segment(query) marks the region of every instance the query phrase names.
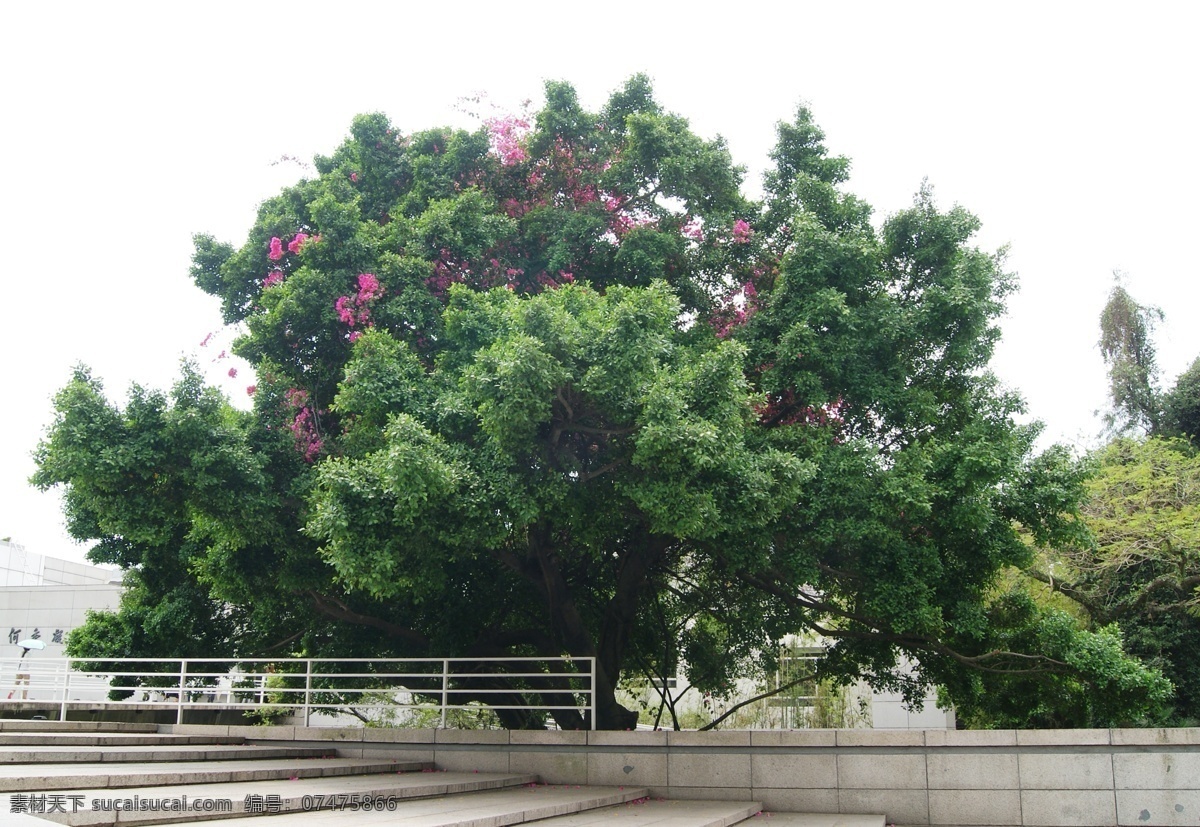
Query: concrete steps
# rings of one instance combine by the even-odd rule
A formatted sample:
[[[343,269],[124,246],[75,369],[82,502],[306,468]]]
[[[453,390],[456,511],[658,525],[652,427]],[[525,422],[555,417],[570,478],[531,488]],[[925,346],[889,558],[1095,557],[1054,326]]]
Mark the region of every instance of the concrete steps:
[[[150,786],[122,789],[74,789],[61,794],[64,812],[39,814],[44,819],[65,825],[111,825],[190,824],[207,823],[216,816],[228,826],[228,818],[270,815],[272,827],[279,823],[274,819],[289,814],[309,814],[319,818],[339,811],[362,814],[380,809],[385,813],[403,808],[439,807],[441,802],[457,800],[470,792],[473,802],[486,791],[508,791],[513,802],[529,802],[528,793],[537,776],[520,774],[419,772],[384,774],[204,784]],[[596,797],[595,788],[579,798]],[[607,796],[604,803],[617,803],[611,796]],[[73,813],[73,800],[81,803]]]
[[[282,759],[242,759],[211,761],[125,763],[115,766],[111,763],[20,764],[16,763],[0,764],[0,792],[49,791],[84,789],[119,789],[133,787],[225,783],[270,780],[281,780],[422,771],[433,769],[427,762],[397,762],[378,759],[316,758],[297,759],[289,757]]]
[[[245,739],[231,736],[198,736],[132,732],[110,733],[55,732],[51,733],[25,732],[0,732],[0,747],[57,746],[63,747],[70,746],[100,747],[119,746],[148,746],[153,747],[204,744],[209,745],[242,745]]]
[[[56,721],[13,719],[0,719],[0,733],[17,732],[57,733],[98,732],[111,733],[120,732],[159,733],[159,725],[150,723],[136,723],[89,721]]]
[[[548,827],[631,827],[729,827],[761,813],[756,802],[652,800],[644,787],[546,786],[533,773],[436,771],[426,763],[336,757],[336,747],[252,746],[233,736],[165,735],[143,725],[107,725],[90,722],[0,721],[0,823],[17,827],[49,827],[47,822],[82,827],[172,824],[230,826],[230,818],[268,816],[265,827],[361,827],[402,824],[406,827],[499,827],[538,820]],[[883,827],[883,816],[773,814],[775,827]]]
[[[350,810],[313,811],[276,816],[269,822],[270,827],[367,827],[374,825],[403,825],[407,827],[499,827],[533,821],[553,826],[557,819],[587,812],[607,813],[645,797],[647,790],[638,788],[584,787],[558,787],[532,785],[520,789],[450,795],[442,798],[400,802],[395,810],[354,811]],[[221,823],[216,820],[194,824],[216,827]]]
[[[62,745],[52,745],[0,748],[0,764],[17,763],[23,764],[48,763],[102,763],[213,761],[236,759],[302,758],[331,757],[336,750],[329,748],[266,747],[242,744],[220,745],[193,744],[173,746],[169,748],[115,746],[102,748],[77,747],[73,749]]]

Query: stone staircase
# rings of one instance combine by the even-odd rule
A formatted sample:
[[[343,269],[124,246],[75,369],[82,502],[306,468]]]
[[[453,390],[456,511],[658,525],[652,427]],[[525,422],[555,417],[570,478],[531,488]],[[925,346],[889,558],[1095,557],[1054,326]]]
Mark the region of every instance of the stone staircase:
[[[654,800],[645,787],[546,786],[533,774],[489,772],[447,772],[426,763],[337,757],[335,749],[249,745],[240,737],[163,734],[152,724],[26,721],[0,721],[0,823],[17,827],[50,827],[49,822],[67,825],[230,825],[229,818],[268,816],[265,827],[366,827],[377,824],[410,827],[499,827],[537,820],[547,827],[650,827],[725,827],[762,814],[755,802]],[[778,827],[883,827],[883,816],[770,814]]]

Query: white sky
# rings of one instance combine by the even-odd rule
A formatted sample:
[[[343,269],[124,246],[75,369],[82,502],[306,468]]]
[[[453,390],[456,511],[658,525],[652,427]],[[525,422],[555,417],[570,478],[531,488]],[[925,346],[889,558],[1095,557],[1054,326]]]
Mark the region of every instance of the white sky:
[[[853,159],[851,188],[883,215],[904,208],[927,176],[943,208],[959,202],[982,218],[981,247],[1010,246],[1009,266],[1021,276],[993,367],[1047,426],[1048,438],[1087,447],[1097,435],[1105,388],[1096,321],[1117,268],[1136,298],[1166,310],[1157,346],[1165,380],[1170,381],[1200,353],[1196,243],[1200,173],[1196,140],[1200,5],[1191,3],[741,3],[713,5],[611,1],[602,4],[510,3],[22,3],[0,11],[0,159],[4,159],[0,261],[5,313],[0,326],[0,387],[7,389],[0,459],[0,534],[43,554],[81,560],[84,552],[63,533],[56,497],[28,487],[32,452],[51,417],[51,398],[81,360],[122,400],[130,383],[167,388],[186,354],[208,362],[219,348],[196,347],[220,323],[216,303],[192,285],[187,275],[193,232],[241,244],[259,202],[298,177],[298,167],[273,160],[332,152],[359,111],[384,110],[403,131],[468,122],[455,106],[459,98],[481,91],[513,110],[527,97],[539,101],[544,79],[568,79],[594,109],[633,72],[648,72],[663,106],[685,116],[702,136],[724,135],[756,187],[778,120],[789,118],[800,99],[810,103],[833,151]],[[228,361],[210,365],[212,377],[235,398],[244,398],[247,365],[236,382],[225,377]]]

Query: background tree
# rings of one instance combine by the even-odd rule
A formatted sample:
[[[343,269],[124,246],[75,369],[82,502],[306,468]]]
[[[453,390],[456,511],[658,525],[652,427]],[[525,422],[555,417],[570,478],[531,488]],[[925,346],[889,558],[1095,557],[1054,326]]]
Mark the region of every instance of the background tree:
[[[1117,430],[1138,430],[1144,436],[1117,438],[1087,457],[1089,475],[1082,514],[1089,532],[1086,542],[1068,545],[1045,552],[1027,573],[1083,610],[1087,623],[1096,628],[1119,628],[1130,652],[1164,673],[1177,687],[1170,718],[1176,723],[1192,723],[1200,716],[1200,671],[1196,666],[1200,652],[1200,620],[1197,616],[1198,559],[1197,460],[1194,443],[1184,441],[1197,432],[1195,412],[1200,361],[1183,373],[1168,394],[1158,391],[1152,331],[1154,322],[1162,319],[1162,311],[1138,304],[1121,285],[1115,286],[1101,317],[1101,346],[1109,366],[1110,394],[1114,407],[1107,424]]]
[[[1200,456],[1185,442],[1160,438],[1116,439],[1089,458],[1093,468],[1083,509],[1092,542],[1061,548],[1042,566],[1030,570],[1034,577],[1082,606],[1095,626],[1119,625],[1131,653],[1162,671],[1176,686],[1172,718],[1179,724],[1200,719],[1200,550]]]
[[[1158,371],[1152,337],[1154,325],[1163,318],[1162,311],[1155,307],[1139,305],[1119,282],[1113,287],[1100,319],[1101,333],[1100,346],[1102,355],[1108,368],[1110,396],[1113,410],[1104,418],[1108,427],[1118,433],[1131,431],[1154,432],[1159,428],[1162,417],[1160,395],[1157,389]]]
[[[1193,446],[1200,447],[1200,358],[1197,358],[1178,378],[1174,387],[1163,398],[1163,409],[1162,430],[1165,435],[1180,437],[1189,440]]]
[[[986,372],[1010,282],[1001,259],[970,246],[979,222],[962,208],[939,211],[928,188],[876,230],[867,205],[841,189],[850,164],[828,153],[807,109],[781,127],[763,205],[747,202],[723,141],[701,139],[654,101],[647,80],[635,77],[596,114],[582,109],[571,86],[552,82],[536,117],[491,119],[476,133],[441,129],[402,135],[381,114],[357,117],[345,144],[316,162],[317,175],[266,201],[241,248],[198,236],[192,277],[244,331],[234,349],[257,367],[253,414],[238,414],[187,375],[171,397],[114,408],[84,374],[67,387],[39,456],[38,485],[65,485],[75,536],[100,540],[92,558],[152,572],[167,559],[206,601],[180,602],[179,622],[221,634],[195,643],[195,654],[299,651],[311,655],[596,656],[599,726],[629,728],[637,716],[616,702],[616,685],[631,667],[653,678],[681,664],[701,690],[723,692],[755,662],[768,666],[784,634],[808,630],[836,640],[819,677],[845,681],[860,675],[919,699],[930,682],[963,688],[963,669],[1052,683],[1065,675],[1115,708],[1139,715],[1167,691],[1164,680],[1145,670],[1117,683],[1110,675],[1129,666],[1120,650],[1096,637],[1096,658],[1008,648],[994,625],[987,603],[998,571],[1031,562],[1026,536],[1047,545],[1077,538],[1078,471],[1058,452],[1034,456],[1035,429],[1013,423],[1022,405]],[[145,605],[167,597],[169,585],[147,576]],[[910,656],[921,665],[915,674],[898,668]],[[510,727],[539,723],[506,714]],[[561,712],[565,728],[585,722]]]

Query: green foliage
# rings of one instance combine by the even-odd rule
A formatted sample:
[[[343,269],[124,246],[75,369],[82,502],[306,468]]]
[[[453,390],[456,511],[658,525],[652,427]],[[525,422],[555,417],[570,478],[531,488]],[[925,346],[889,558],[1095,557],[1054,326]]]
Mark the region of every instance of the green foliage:
[[[1178,378],[1173,389],[1164,396],[1162,430],[1164,435],[1181,437],[1189,440],[1194,447],[1200,448],[1200,358],[1197,358]]]
[[[739,673],[772,666],[776,641],[801,630],[837,641],[820,677],[843,681],[860,675],[919,697],[928,682],[952,682],[968,667],[1069,675],[1096,690],[1101,671],[1084,661],[996,650],[986,598],[998,571],[1030,561],[1023,535],[1046,543],[1077,534],[1078,472],[1057,454],[1033,456],[1034,429],[1013,423],[1022,406],[986,372],[1011,281],[1000,257],[971,246],[979,221],[961,208],[939,211],[929,187],[876,231],[867,205],[842,190],[850,163],[828,153],[807,109],[781,127],[764,205],[746,201],[724,141],[703,139],[654,101],[647,79],[635,76],[597,114],[583,110],[571,86],[552,82],[534,119],[496,119],[475,132],[436,129],[404,136],[379,113],[357,117],[344,144],[315,162],[318,174],[265,201],[242,248],[198,236],[193,278],[244,331],[234,346],[259,372],[253,413],[237,413],[188,370],[170,395],[137,390],[121,409],[83,372],[65,388],[39,456],[38,486],[64,485],[71,532],[98,541],[92,558],[130,568],[131,595],[117,616],[127,632],[105,647],[98,618],[83,636],[104,652],[386,655],[596,657],[599,725],[625,729],[636,718],[615,700],[618,681],[632,670],[654,678],[682,664],[700,691],[725,692]],[[549,704],[562,697],[536,678],[462,683],[463,702],[505,699],[472,689],[540,692]],[[539,726],[542,719],[498,711],[506,726]],[[896,671],[908,657],[921,663],[914,675]],[[580,717],[558,713],[560,726],[582,726]]]
[[[1153,438],[1115,440],[1089,458],[1091,470],[1083,512],[1090,535],[1087,542],[1059,547],[1051,558],[1030,573],[1082,606],[1095,626],[1119,624],[1130,652],[1161,671],[1176,687],[1171,721],[1179,723],[1200,719],[1200,612],[1200,467],[1200,456],[1184,441]]]
[[[1062,611],[1040,607],[1023,590],[1001,594],[988,608],[994,634],[989,642],[999,649],[1017,652],[1035,652],[1070,667],[1066,670],[1034,676],[978,673],[962,675],[944,685],[944,698],[954,702],[958,715],[968,728],[1055,728],[1144,726],[1162,723],[1168,714],[1173,687],[1167,678],[1123,651],[1121,630],[1113,624],[1090,631],[1082,629],[1076,619]]]

